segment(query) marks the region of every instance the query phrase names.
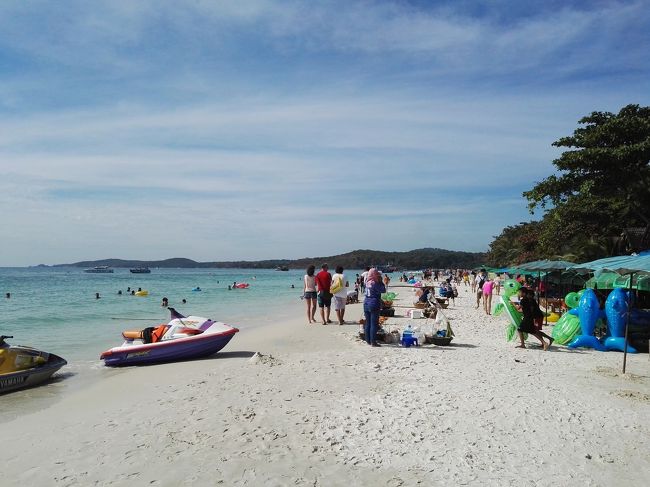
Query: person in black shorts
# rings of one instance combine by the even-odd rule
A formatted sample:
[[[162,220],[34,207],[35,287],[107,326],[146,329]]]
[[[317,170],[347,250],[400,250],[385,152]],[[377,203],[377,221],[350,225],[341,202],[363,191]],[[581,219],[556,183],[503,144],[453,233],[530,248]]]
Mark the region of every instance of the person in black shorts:
[[[328,264],[323,264],[320,272],[315,277],[315,281],[317,289],[317,302],[320,309],[320,313],[323,326],[333,322],[330,319],[330,315],[332,295],[329,291],[332,283],[332,276],[328,271]]]
[[[536,337],[541,343],[544,350],[548,350],[554,341],[552,337],[548,336],[537,328],[534,322],[536,316],[540,310],[538,305],[534,298],[534,292],[530,289],[522,287],[519,291],[519,307],[524,316],[518,329],[520,344],[517,348],[526,348],[524,340],[524,333],[530,334]],[[543,337],[548,340],[548,345],[543,339]]]

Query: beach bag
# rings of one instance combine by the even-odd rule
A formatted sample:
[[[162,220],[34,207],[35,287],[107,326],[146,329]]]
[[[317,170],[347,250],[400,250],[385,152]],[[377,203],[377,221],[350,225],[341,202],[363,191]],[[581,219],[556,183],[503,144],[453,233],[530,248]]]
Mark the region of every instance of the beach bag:
[[[330,289],[330,293],[333,295],[337,293],[343,289],[343,281],[341,277],[337,275],[335,279],[332,283]]]

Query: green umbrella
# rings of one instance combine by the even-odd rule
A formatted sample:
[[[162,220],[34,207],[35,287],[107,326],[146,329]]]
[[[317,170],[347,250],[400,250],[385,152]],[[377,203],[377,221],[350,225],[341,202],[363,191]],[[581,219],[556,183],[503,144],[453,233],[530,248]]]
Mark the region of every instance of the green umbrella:
[[[615,289],[616,288],[635,289],[641,291],[650,291],[650,275],[642,275],[634,274],[631,285],[630,284],[630,275],[617,276],[613,284]]]
[[[585,288],[596,288],[600,290],[614,289],[616,280],[622,276],[614,272],[603,272],[597,276],[595,275],[591,278],[585,282]]]

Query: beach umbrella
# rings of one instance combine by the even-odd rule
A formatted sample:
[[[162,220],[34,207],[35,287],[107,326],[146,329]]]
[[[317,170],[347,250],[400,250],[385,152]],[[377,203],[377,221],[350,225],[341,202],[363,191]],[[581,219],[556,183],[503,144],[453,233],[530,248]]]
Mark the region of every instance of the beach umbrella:
[[[544,259],[519,265],[518,268],[525,271],[538,273],[538,279],[541,279],[543,274],[545,277],[544,294],[545,304],[545,324],[548,324],[547,318],[548,312],[548,299],[547,295],[548,283],[548,275],[547,273],[555,271],[564,271],[570,266],[574,265],[574,263],[562,260],[552,260]]]
[[[615,283],[617,279],[621,278],[620,274],[613,272],[602,272],[597,275],[596,274],[585,282],[585,287],[588,288],[604,290],[610,290],[616,288]]]
[[[618,275],[613,284],[614,288],[618,288],[635,289],[639,291],[650,291],[650,275],[644,274],[635,274],[632,280],[630,275]]]
[[[629,275],[629,289],[631,297],[632,287],[634,276],[639,274],[646,275],[650,275],[650,255],[644,254],[640,255],[620,256],[606,258],[573,266],[569,268],[584,273],[589,272],[606,271],[615,272],[622,275]],[[629,313],[628,314],[625,329],[625,342],[623,364],[623,374],[626,370],[626,364],[628,343]],[[628,309],[631,309],[631,302],[628,302]]]
[[[574,263],[562,260],[549,260],[545,259],[543,260],[535,261],[523,264],[516,266],[520,269],[532,271],[541,271],[546,272],[559,271],[563,271],[570,267],[575,265]]]
[[[587,273],[601,271],[607,271],[616,272],[620,274],[626,274],[637,273],[650,274],[650,255],[633,255],[631,256],[618,256],[600,259],[585,263],[573,265],[566,270],[572,270],[581,273]]]

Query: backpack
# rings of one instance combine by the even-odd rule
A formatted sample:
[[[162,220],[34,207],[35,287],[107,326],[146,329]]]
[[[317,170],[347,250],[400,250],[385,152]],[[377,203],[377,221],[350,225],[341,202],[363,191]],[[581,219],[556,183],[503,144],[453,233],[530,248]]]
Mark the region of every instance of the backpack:
[[[482,289],[482,288],[486,281],[483,277],[482,279],[479,280],[478,284],[478,288],[481,289]]]

